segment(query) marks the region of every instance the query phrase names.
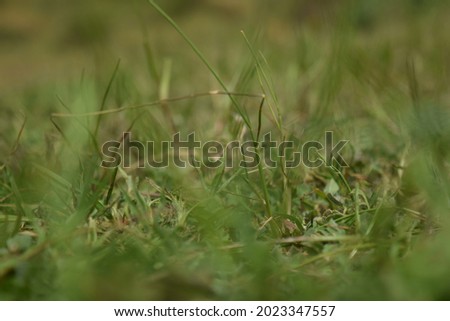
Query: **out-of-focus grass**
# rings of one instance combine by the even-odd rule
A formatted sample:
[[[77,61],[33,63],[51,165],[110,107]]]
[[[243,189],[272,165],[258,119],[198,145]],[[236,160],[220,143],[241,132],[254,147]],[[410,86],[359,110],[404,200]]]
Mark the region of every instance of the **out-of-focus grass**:
[[[50,113],[80,113],[144,103],[168,97],[220,89],[219,83],[177,32],[145,1],[126,2],[120,1],[75,2],[0,1],[1,149],[0,184],[0,299],[83,299],[87,300],[170,299],[299,299],[450,299],[448,272],[450,268],[449,226],[449,160],[450,132],[449,79],[450,33],[444,28],[450,7],[441,1],[366,1],[320,2],[228,1],[202,0],[189,5],[183,0],[161,5],[205,56],[229,90],[245,93],[264,93],[268,96],[263,110],[262,133],[271,132],[274,138],[293,140],[300,145],[310,139],[323,140],[325,130],[335,132],[335,138],[351,141],[344,151],[349,168],[242,169],[180,169],[172,166],[164,169],[101,169],[98,147],[107,140],[115,139],[130,129],[135,140],[160,142],[171,137],[175,127],[184,135],[194,130],[201,141],[214,139],[225,143],[237,139],[248,139],[257,126],[259,99],[236,97],[237,109],[226,96],[209,96],[97,117],[50,119]],[[247,114],[250,128],[243,123]],[[241,35],[243,29],[249,43]]]

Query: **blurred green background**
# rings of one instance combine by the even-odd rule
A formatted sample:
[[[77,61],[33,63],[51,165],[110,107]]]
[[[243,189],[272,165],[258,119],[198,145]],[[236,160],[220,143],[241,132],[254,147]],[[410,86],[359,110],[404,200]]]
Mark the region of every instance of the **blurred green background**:
[[[316,168],[200,169],[101,169],[99,148],[106,140],[119,139],[122,132],[131,130],[135,139],[161,142],[178,130],[185,134],[194,131],[199,139],[224,141],[249,139],[258,126],[258,98],[238,97],[233,104],[227,96],[200,97],[102,116],[54,118],[53,113],[85,113],[151,102],[161,99],[222,89],[218,81],[174,28],[146,1],[0,0],[0,300],[169,300],[173,299],[276,300],[448,300],[450,296],[449,176],[450,116],[450,32],[447,27],[450,16],[450,2],[437,0],[357,1],[198,0],[157,2],[198,47],[230,91],[266,95],[261,128],[279,140],[290,139],[300,144],[311,139],[322,140],[325,131],[332,130],[337,138],[351,141],[344,154],[351,167]]]

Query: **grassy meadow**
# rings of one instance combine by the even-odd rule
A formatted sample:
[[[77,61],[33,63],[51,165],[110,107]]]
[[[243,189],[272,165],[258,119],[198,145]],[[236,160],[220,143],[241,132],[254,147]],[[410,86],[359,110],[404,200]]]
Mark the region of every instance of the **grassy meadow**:
[[[0,300],[450,300],[450,30],[450,2],[411,0],[275,1],[271,0],[121,1],[0,0]],[[133,140],[155,142],[157,158],[165,152],[159,145],[180,131],[182,139],[194,131],[198,140],[222,142],[254,140],[269,132],[276,141],[293,141],[296,146],[276,158],[277,166],[198,168],[169,166],[165,168],[140,167],[142,155],[135,153],[130,167],[101,168],[103,143],[119,139],[124,132],[131,132]],[[306,141],[324,142],[325,132],[333,132],[334,140],[349,140],[341,152],[348,166],[288,167],[283,165]]]

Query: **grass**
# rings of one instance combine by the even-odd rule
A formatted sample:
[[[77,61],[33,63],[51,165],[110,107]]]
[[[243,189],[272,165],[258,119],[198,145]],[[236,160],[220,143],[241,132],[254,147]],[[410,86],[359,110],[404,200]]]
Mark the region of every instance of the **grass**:
[[[30,67],[27,75],[15,74],[0,82],[6,89],[0,103],[3,111],[0,177],[0,300],[449,300],[448,271],[450,267],[449,227],[450,189],[449,170],[450,122],[448,78],[449,34],[444,27],[450,7],[438,1],[363,1],[345,1],[338,5],[291,2],[274,7],[270,1],[222,4],[209,0],[194,6],[138,1],[128,7],[118,1],[108,2],[108,16],[79,2],[70,13],[49,0],[46,9],[6,1],[0,2],[12,16],[22,12],[40,22],[39,10],[52,10],[62,16],[43,23],[46,54],[33,40],[33,30],[20,19],[0,36],[0,40],[12,50],[35,53],[21,58]],[[184,137],[193,130],[201,141],[216,140],[224,143],[260,138],[269,131],[274,139],[295,141],[296,149],[309,140],[323,141],[326,130],[349,142],[343,151],[349,167],[340,166],[253,168],[138,168],[139,159],[134,158],[132,168],[100,168],[102,144],[108,140],[119,140],[123,132],[131,132],[134,140],[155,142],[160,156],[160,142],[169,139],[176,130]],[[37,81],[44,60],[56,63],[45,81]],[[18,58],[5,55],[0,68],[6,70]],[[276,160],[292,157],[292,151]]]

